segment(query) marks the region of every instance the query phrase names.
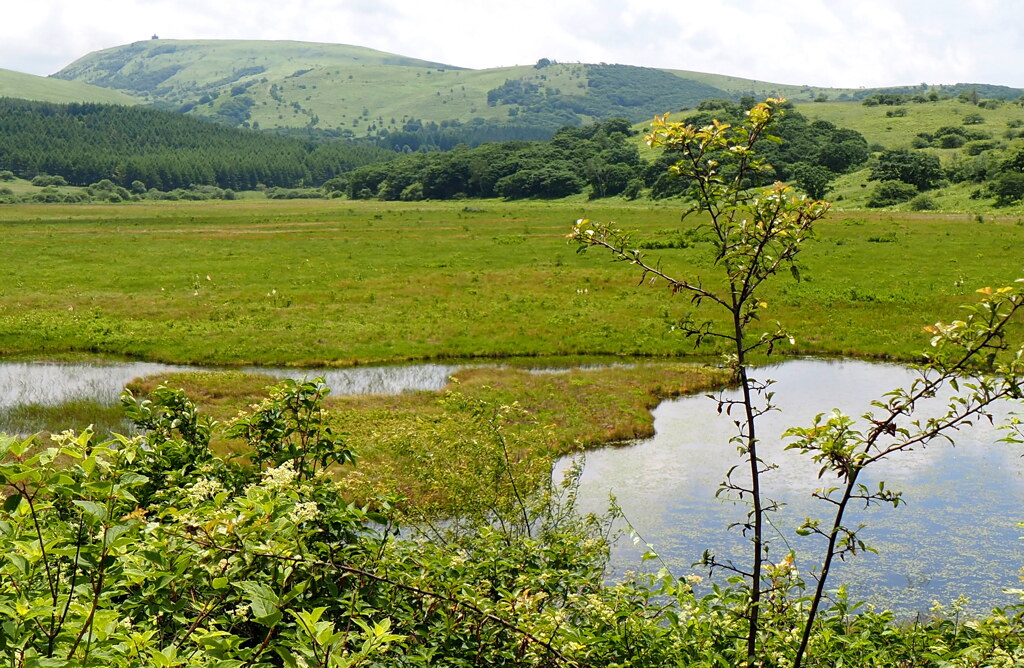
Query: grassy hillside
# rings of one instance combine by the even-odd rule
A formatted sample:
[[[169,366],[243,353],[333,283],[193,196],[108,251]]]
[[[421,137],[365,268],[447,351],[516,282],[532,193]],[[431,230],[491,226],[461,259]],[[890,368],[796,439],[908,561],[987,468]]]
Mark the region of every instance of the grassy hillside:
[[[708,98],[782,94],[794,100],[849,96],[858,92],[760,82],[735,77],[619,65],[564,64],[542,60],[535,65],[474,70],[419,60],[354,46],[272,41],[148,40],[88,54],[54,76],[115,89],[150,104],[266,130],[278,128],[307,128],[354,136],[378,136],[415,130],[425,123],[543,127],[545,132],[515,138],[543,138],[560,126],[620,115],[638,121],[661,112],[691,107]]]
[[[146,103],[261,129],[307,128],[360,137],[414,130],[426,122],[478,125],[482,123],[544,128],[544,132],[521,138],[547,137],[558,127],[616,115],[640,119],[667,109],[696,104],[701,99],[727,94],[711,85],[649,68],[548,63],[546,67],[524,66],[475,70],[419,60],[353,46],[293,42],[151,40],[88,54],[54,76],[119,90]]]
[[[305,130],[330,136],[377,138],[390,148],[450,148],[457,144],[510,139],[548,139],[559,127],[622,116],[638,123],[658,113],[695,107],[708,98],[764,97],[780,95],[797,102],[824,101],[819,111],[842,114],[842,101],[858,101],[877,92],[921,93],[920,87],[884,89],[837,89],[759,81],[733,76],[622,65],[559,63],[541,59],[536,65],[473,70],[353,46],[283,41],[169,40],[157,38],[87,54],[54,76],[114,89],[150,105],[214,119],[230,125],[285,131]],[[983,84],[957,84],[938,88],[945,95],[956,95],[965,90],[978,90],[983,97],[1017,98],[1024,91]]]
[[[724,91],[731,97],[750,95],[757,99],[780,95],[790,100],[808,102],[819,98],[844,101],[854,100],[867,94],[868,89],[843,89],[804,85],[783,84],[749,79],[741,77],[681,70],[669,70],[675,75],[710,85]]]
[[[1011,103],[993,103],[994,109],[951,98],[932,102],[868,106],[860,102],[839,102],[799,103],[795,106],[802,113],[815,120],[827,120],[841,127],[847,127],[861,132],[871,143],[890,148],[910,148],[915,137],[921,132],[932,133],[944,126],[961,126],[968,115],[977,114],[981,122],[969,123],[975,130],[987,133],[996,139],[1003,138],[1009,125],[1024,119],[1024,107]]]
[[[919,150],[938,157],[948,179],[937,188],[928,192],[932,206],[941,211],[974,212],[992,212],[993,197],[988,188],[998,176],[1000,165],[1024,148],[1024,104],[990,98],[981,100],[977,104],[958,96],[934,101],[871,106],[858,102],[832,102],[798,103],[795,107],[810,119],[826,121],[861,132],[876,151],[883,149],[902,149]],[[867,206],[875,184],[869,181],[870,167],[837,179],[829,196],[839,207],[849,210]],[[952,128],[969,136],[967,140],[947,145],[938,140],[926,140]],[[978,173],[977,178],[956,178],[958,167]]]
[[[486,91],[502,83],[509,74],[495,69],[467,84],[453,67],[352,46],[278,41],[151,40],[91,53],[58,72],[55,76],[121,90],[145,102],[170,107],[187,107],[192,114],[214,115],[240,96],[254,101],[250,122],[265,128],[315,126],[364,131],[383,109],[389,118],[430,117],[443,106],[445,119],[468,114],[474,105],[465,103],[469,98],[486,107]],[[444,97],[439,91],[451,89]]]
[[[83,102],[129,105],[138,104],[138,100],[124,93],[77,81],[70,81],[33,75],[0,68],[0,97],[7,97],[58,103]]]

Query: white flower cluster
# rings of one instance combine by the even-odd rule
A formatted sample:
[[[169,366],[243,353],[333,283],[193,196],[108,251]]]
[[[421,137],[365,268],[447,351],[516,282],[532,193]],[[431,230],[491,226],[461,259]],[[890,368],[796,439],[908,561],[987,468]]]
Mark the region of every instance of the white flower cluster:
[[[51,440],[59,447],[64,447],[76,441],[78,435],[73,429],[68,429],[56,434],[51,434]]]
[[[224,490],[222,485],[217,479],[203,478],[193,484],[189,489],[193,499],[200,501],[214,498],[219,493]]]
[[[276,467],[267,469],[263,474],[263,478],[262,483],[267,489],[281,491],[289,488],[296,479],[297,474],[291,461],[287,461]]]
[[[296,523],[315,520],[320,514],[316,502],[301,502],[296,504],[289,513],[289,518]]]

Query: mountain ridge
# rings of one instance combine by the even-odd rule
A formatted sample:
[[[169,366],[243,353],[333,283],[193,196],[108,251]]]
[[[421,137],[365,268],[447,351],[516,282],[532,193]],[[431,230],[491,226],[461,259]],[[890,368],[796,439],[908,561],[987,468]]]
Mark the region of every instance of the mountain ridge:
[[[616,64],[559,63],[542,57],[534,64],[477,70],[350,45],[284,40],[178,40],[150,39],[100,50],[82,56],[49,78],[0,71],[0,95],[60,102],[71,101],[140,104],[227,124],[313,139],[367,138],[384,147],[401,151],[516,139],[548,139],[558,128],[620,117],[639,123],[657,114],[693,108],[709,98],[754,99],[781,95],[795,102],[860,100],[879,93],[922,94],[937,90],[948,96],[970,91],[985,97],[1014,98],[1024,94],[1024,90],[989,84],[918,85],[859,89],[788,85],[717,74]]]
[[[416,149],[423,126],[433,124],[438,131],[457,127],[460,139],[472,134],[493,139],[544,139],[560,127],[620,116],[636,122],[657,114],[697,106],[703,99],[784,96],[794,101],[861,99],[877,91],[918,91],[918,86],[872,89],[834,88],[780,84],[725,75],[614,64],[559,63],[542,57],[534,64],[477,70],[349,45],[294,41],[206,40],[175,40],[151,39],[97,51],[77,59],[53,76],[114,89],[148,105],[211,119],[231,125],[289,132],[308,130],[344,137],[382,139],[395,149]],[[1002,87],[1006,97],[1024,94],[1024,90]],[[977,84],[991,91],[1001,87]]]

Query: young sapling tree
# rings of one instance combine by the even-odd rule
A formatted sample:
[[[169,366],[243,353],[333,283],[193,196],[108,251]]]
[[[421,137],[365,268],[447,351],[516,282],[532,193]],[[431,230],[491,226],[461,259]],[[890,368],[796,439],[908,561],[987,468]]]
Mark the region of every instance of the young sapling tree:
[[[696,306],[708,302],[726,314],[725,323],[688,321],[682,324],[684,333],[699,342],[709,338],[723,339],[727,345],[727,362],[739,387],[740,400],[718,397],[718,410],[736,416],[738,432],[734,440],[745,465],[730,469],[719,492],[737,497],[751,504],[745,520],[737,524],[750,541],[750,567],[720,561],[705,552],[706,565],[726,568],[745,578],[749,588],[749,604],[744,612],[747,622],[747,655],[749,663],[755,661],[766,566],[770,566],[766,533],[767,514],[777,507],[762,491],[762,475],[772,466],[760,457],[757,419],[772,409],[770,382],[759,381],[749,374],[751,356],[756,352],[769,354],[777,343],[790,337],[780,326],[771,331],[753,332],[753,325],[767,305],[761,295],[764,283],[786,268],[799,277],[796,258],[803,245],[813,234],[813,224],[824,216],[829,206],[824,202],[797,197],[790,187],[777,182],[765,187],[757,186],[770,168],[755,152],[758,142],[775,140],[768,130],[782,109],[783,99],[769,99],[753,107],[742,124],[734,126],[716,121],[701,128],[656,118],[647,143],[680,156],[670,172],[687,181],[692,213],[706,217],[716,266],[725,274],[721,287],[708,287],[700,276],[672,276],[631,245],[630,236],[612,226],[579,219],[570,233],[582,252],[594,246],[609,250],[614,258],[638,266],[644,279],[662,279],[673,292],[688,295]],[[740,468],[748,472],[741,479]]]
[[[717,122],[701,128],[656,118],[647,142],[679,156],[670,172],[686,180],[690,211],[703,217],[720,277],[682,276],[671,274],[632,245],[629,235],[608,224],[577,220],[570,235],[582,252],[597,246],[610,252],[614,259],[636,265],[645,279],[665,281],[673,294],[687,294],[695,305],[711,304],[727,317],[702,322],[689,318],[681,324],[683,332],[698,342],[716,338],[726,343],[726,359],[738,386],[738,399],[717,396],[718,411],[734,417],[737,433],[733,439],[742,461],[728,471],[718,494],[737,497],[750,505],[744,521],[736,523],[750,542],[749,566],[721,560],[705,551],[704,565],[729,570],[741,577],[749,596],[741,612],[746,620],[746,664],[766,665],[760,638],[761,616],[767,595],[786,597],[788,587],[803,585],[792,569],[795,555],[790,553],[777,562],[770,558],[766,524],[779,505],[764,494],[763,475],[776,466],[759,456],[758,419],[773,408],[771,382],[754,379],[749,370],[753,353],[771,354],[776,344],[791,337],[779,326],[769,331],[756,331],[759,314],[768,306],[761,295],[764,283],[787,267],[799,281],[796,257],[829,207],[826,203],[797,197],[786,184],[758,185],[769,166],[757,157],[757,142],[776,140],[767,132],[782,109],[782,100],[770,99],[753,107],[742,124],[735,126]],[[830,505],[828,521],[807,519],[797,533],[821,537],[825,543],[813,593],[802,615],[798,646],[792,650],[793,665],[799,668],[807,655],[814,625],[834,560],[870,548],[845,521],[851,502],[900,504],[901,496],[881,483],[871,490],[859,478],[864,469],[897,453],[924,446],[980,418],[987,418],[993,402],[1021,396],[1024,350],[1007,342],[1008,328],[1024,304],[1020,284],[997,289],[985,288],[964,319],[927,326],[936,350],[920,368],[920,376],[909,388],[894,390],[873,404],[879,414],[865,414],[863,427],[838,411],[818,418],[812,427],[789,430],[787,435],[796,439],[789,447],[810,455],[821,466],[819,477],[835,476],[833,484],[814,491],[812,495]],[[924,401],[947,389],[953,391],[946,407],[938,416],[920,419],[911,417]]]

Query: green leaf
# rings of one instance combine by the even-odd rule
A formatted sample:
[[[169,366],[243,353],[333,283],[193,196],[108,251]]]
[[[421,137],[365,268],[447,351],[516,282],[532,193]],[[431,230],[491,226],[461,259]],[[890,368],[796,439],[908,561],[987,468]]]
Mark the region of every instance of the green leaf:
[[[161,668],[165,666],[170,667],[178,664],[177,657],[177,650],[172,644],[161,650],[154,650],[151,654],[149,659],[154,667]]]
[[[276,625],[283,616],[278,604],[280,600],[276,593],[265,585],[249,581],[243,581],[234,585],[245,594],[256,622],[268,627]]]
[[[299,665],[295,657],[296,656],[290,648],[278,647],[274,647],[273,649],[281,659],[285,668],[298,668]]]
[[[216,590],[221,590],[227,588],[229,583],[228,578],[224,577],[218,577],[213,579],[212,583],[212,587]]]
[[[123,486],[130,486],[144,484],[150,480],[147,476],[131,472],[126,472],[121,477],[119,482]]]
[[[22,574],[27,575],[29,574],[29,562],[24,556],[17,554],[10,554],[6,555],[8,559]]]
[[[101,522],[105,522],[108,516],[106,507],[100,504],[91,501],[81,500],[75,500],[71,503],[83,509],[83,511]]]
[[[366,518],[378,524],[386,526],[388,523],[388,517],[382,513],[374,511],[370,511],[366,513]]]
[[[109,546],[114,543],[115,540],[133,527],[133,524],[129,524],[119,524],[111,527],[104,533],[104,545]]]
[[[69,664],[65,659],[59,658],[36,658],[31,664],[32,666],[40,668],[63,668]]]
[[[3,506],[4,513],[14,513],[19,506],[22,499],[22,494],[13,494],[5,499]]]

